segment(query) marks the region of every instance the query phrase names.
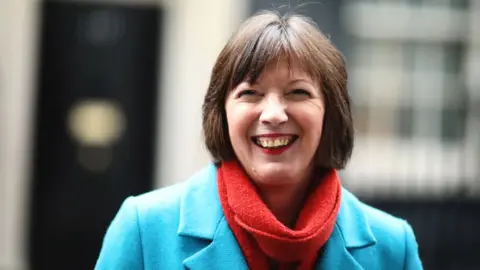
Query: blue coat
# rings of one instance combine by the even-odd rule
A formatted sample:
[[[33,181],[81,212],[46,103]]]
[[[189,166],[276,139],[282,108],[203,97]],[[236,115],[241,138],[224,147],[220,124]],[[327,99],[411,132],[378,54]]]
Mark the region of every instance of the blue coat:
[[[138,196],[126,199],[107,231],[95,269],[100,270],[174,269],[221,270],[238,270],[249,269],[233,234],[228,225],[222,211],[216,185],[216,167],[212,164],[193,176],[187,181]],[[317,269],[364,269],[413,270],[422,269],[414,233],[406,221],[394,217],[364,204],[348,191],[343,188],[341,206],[334,231],[327,243],[325,249],[317,263]]]

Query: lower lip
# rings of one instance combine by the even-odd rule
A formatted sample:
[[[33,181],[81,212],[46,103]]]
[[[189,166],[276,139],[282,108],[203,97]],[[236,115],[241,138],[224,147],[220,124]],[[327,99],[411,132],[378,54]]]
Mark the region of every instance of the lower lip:
[[[271,149],[262,148],[259,146],[264,153],[270,155],[279,155],[281,154],[290,148],[292,144],[288,145],[283,147]]]

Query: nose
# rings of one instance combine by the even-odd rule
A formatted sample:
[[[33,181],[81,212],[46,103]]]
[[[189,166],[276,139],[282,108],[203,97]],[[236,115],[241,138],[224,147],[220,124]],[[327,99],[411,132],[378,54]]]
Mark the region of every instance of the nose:
[[[277,126],[282,124],[283,123],[287,122],[288,118],[288,117],[285,111],[285,107],[283,103],[279,99],[275,98],[276,99],[272,99],[266,100],[265,104],[259,119],[261,123],[266,125]]]

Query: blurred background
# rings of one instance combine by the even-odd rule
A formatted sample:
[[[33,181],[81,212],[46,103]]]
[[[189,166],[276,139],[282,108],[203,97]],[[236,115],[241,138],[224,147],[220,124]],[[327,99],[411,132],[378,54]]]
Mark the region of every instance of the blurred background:
[[[415,230],[425,269],[479,269],[480,239],[480,48],[480,0],[355,0],[290,1],[258,0],[67,0],[1,0],[0,5],[0,269],[93,269],[107,226],[126,197],[182,181],[209,162],[209,157],[203,145],[201,130],[201,106],[213,63],[229,36],[246,17],[261,9],[293,10],[313,18],[346,57],[357,133],[353,157],[347,168],[341,172],[343,184],[368,203],[408,220]]]

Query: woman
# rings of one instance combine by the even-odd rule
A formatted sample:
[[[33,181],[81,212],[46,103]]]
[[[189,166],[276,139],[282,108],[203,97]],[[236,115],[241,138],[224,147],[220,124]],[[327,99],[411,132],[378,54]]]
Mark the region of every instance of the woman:
[[[422,269],[414,234],[408,223],[366,205],[342,187],[336,170],[344,168],[351,154],[353,145],[353,127],[347,85],[347,74],[344,61],[339,52],[311,21],[304,17],[293,14],[282,16],[272,12],[263,12],[247,20],[231,38],[217,59],[203,106],[203,124],[206,145],[215,161],[185,182],[135,197],[127,198],[107,231],[96,269],[354,269]]]

